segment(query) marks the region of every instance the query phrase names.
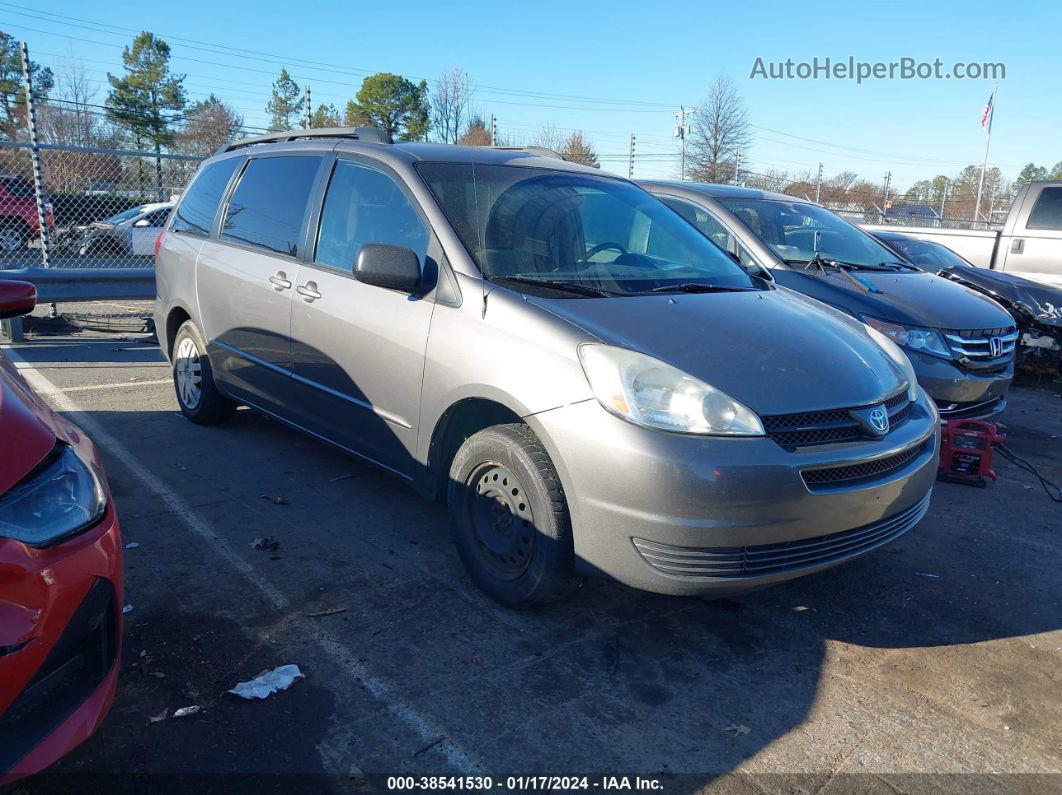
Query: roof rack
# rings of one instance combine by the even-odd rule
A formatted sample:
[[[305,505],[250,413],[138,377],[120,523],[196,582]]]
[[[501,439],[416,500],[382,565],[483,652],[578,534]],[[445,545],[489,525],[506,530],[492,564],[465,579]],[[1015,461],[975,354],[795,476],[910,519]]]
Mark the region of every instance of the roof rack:
[[[301,139],[324,138],[345,138],[376,143],[389,144],[393,141],[388,134],[378,128],[370,127],[345,127],[343,128],[318,128],[283,131],[245,138],[224,145],[214,154],[221,154],[241,148],[258,144],[287,142]]]
[[[553,150],[546,147],[536,146],[493,146],[489,148],[502,151],[526,152],[553,159],[565,160],[563,155]]]

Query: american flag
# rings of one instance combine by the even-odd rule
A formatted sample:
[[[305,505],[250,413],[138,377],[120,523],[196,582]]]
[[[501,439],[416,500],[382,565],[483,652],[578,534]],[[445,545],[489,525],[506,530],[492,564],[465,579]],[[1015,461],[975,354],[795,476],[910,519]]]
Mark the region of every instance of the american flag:
[[[982,113],[981,122],[982,127],[985,131],[990,133],[993,113],[994,90],[986,104]]]

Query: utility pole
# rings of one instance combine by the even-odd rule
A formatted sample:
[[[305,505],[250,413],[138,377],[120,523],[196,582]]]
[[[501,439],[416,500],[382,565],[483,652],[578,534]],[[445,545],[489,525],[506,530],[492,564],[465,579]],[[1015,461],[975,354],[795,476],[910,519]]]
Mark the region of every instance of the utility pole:
[[[741,153],[737,152],[735,158],[734,184],[740,184],[740,175]]]
[[[636,140],[635,134],[632,132],[630,136],[629,162],[628,177],[629,179],[633,179],[634,169],[635,146]]]
[[[494,113],[492,113],[490,123],[490,143],[491,147],[496,146],[497,138],[497,130],[496,117]]]
[[[689,133],[690,129],[686,122],[686,117],[690,112],[684,106],[680,106],[680,111],[673,114],[678,121],[673,137],[680,139],[680,178],[684,181],[686,176],[685,161],[685,145],[686,137]]]
[[[889,200],[889,194],[891,179],[891,171],[886,173],[884,180],[883,206],[887,204]]]
[[[947,198],[947,194],[949,185],[949,180],[945,179],[945,182],[943,187],[942,194],[940,209],[940,220],[943,221],[945,214],[945,203]]]
[[[310,86],[306,84],[304,98],[304,114],[305,118],[304,129],[311,129],[312,113],[312,107]]]
[[[818,165],[818,169],[815,188],[815,202],[816,204],[820,203],[821,187],[823,172],[823,165],[820,161]]]

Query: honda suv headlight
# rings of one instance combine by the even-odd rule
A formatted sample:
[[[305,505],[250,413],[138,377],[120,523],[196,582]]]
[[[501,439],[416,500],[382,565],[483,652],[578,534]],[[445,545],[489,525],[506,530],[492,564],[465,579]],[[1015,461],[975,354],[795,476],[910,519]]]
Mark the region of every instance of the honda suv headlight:
[[[654,429],[693,434],[739,436],[763,436],[764,431],[761,421],[754,412],[719,390],[655,358],[628,350],[599,344],[586,344],[579,347],[580,361],[595,397],[606,410],[637,425]]]
[[[0,497],[0,537],[12,538],[32,546],[41,547],[50,545],[91,526],[101,519],[106,509],[104,491],[97,475],[69,446],[61,445],[36,470]]]
[[[917,400],[918,390],[917,375],[909,359],[900,347],[884,334],[869,324],[863,324],[868,334],[898,366],[903,372],[908,383],[907,395],[909,400],[913,402]]]
[[[952,353],[940,331],[935,329],[901,325],[867,316],[860,316],[864,323],[873,328],[900,346],[908,349],[926,353],[947,359],[952,359]]]

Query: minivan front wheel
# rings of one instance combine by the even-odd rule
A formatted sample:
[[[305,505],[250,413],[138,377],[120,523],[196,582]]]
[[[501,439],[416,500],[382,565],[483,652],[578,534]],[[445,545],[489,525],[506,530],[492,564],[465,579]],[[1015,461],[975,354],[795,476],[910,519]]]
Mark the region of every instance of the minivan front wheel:
[[[210,363],[203,340],[193,322],[189,320],[182,324],[174,338],[172,360],[172,370],[176,395],[182,414],[195,423],[207,425],[222,422],[234,413],[236,404],[219,393],[213,379]]]
[[[515,423],[491,427],[473,435],[460,447],[451,465],[448,493],[448,501],[451,529],[459,554],[477,585],[495,600],[513,607],[531,607],[563,599],[576,583],[569,511],[557,472],[537,436],[526,425]]]

